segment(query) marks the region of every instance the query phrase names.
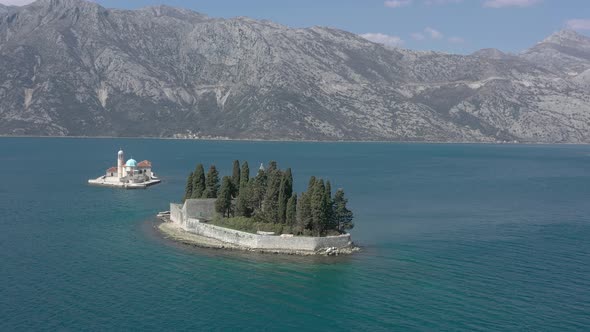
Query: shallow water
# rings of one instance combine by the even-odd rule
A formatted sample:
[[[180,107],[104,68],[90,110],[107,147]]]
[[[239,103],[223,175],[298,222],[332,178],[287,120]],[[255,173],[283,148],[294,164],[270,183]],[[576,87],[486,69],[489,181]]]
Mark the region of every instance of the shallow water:
[[[590,146],[451,145],[437,144],[224,142],[161,140],[0,138],[0,330],[168,330],[173,329],[272,330],[528,330],[543,331],[588,330],[590,317]],[[293,167],[296,190],[304,189],[310,174],[329,178],[335,187],[344,187],[357,220],[352,238],[364,248],[360,254],[335,259],[266,255],[193,248],[164,240],[154,230],[154,215],[182,196],[185,178],[197,162],[215,163],[225,175],[230,173],[232,159],[249,160],[251,170],[273,158],[282,167]],[[128,157],[151,160],[163,183],[147,190],[129,191],[86,186],[86,179],[97,176],[116,162],[116,151],[123,146]]]

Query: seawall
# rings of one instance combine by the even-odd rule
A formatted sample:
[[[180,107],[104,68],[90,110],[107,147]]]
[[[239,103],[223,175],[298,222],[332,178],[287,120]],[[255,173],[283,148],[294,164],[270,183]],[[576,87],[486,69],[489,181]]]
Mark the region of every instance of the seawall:
[[[246,249],[266,251],[289,252],[316,252],[328,249],[341,249],[352,248],[353,245],[350,234],[344,234],[336,236],[318,237],[294,236],[289,237],[277,235],[266,235],[254,234],[208,224],[192,217],[195,211],[191,211],[191,207],[200,202],[190,202],[192,203],[183,205],[171,203],[170,208],[170,220],[173,225],[187,232],[216,240]]]

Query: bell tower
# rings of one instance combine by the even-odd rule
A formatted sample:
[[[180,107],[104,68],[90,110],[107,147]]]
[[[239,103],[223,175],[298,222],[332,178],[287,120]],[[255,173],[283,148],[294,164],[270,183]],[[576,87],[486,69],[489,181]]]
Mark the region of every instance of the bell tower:
[[[125,176],[124,173],[124,153],[122,149],[120,149],[118,153],[117,167],[118,177],[120,179]]]

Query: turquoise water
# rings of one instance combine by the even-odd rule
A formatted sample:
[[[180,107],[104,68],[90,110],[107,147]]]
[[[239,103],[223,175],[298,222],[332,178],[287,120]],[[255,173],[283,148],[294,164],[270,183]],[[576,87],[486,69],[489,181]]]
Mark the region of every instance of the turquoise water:
[[[267,143],[154,140],[2,138],[0,144],[0,330],[238,330],[390,330],[447,331],[510,330],[550,331],[589,330],[590,322],[590,146],[539,146],[349,143]],[[335,187],[344,187],[357,218],[353,238],[364,247],[361,254],[333,259],[250,254],[190,248],[163,240],[154,230],[154,215],[182,196],[186,175],[197,162],[214,163],[226,174],[230,172],[232,159],[248,160],[252,168],[271,159],[294,170],[296,191],[304,187],[310,174],[329,178]],[[146,190],[126,191],[86,186],[86,181],[114,164],[118,147],[124,148],[128,157],[151,160],[164,183]]]

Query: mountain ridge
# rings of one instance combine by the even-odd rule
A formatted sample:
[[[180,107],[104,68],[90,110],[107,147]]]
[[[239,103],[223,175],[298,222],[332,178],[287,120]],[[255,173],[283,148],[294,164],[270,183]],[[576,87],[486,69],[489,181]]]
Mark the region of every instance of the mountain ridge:
[[[0,65],[7,70],[0,73],[0,135],[183,137],[220,137],[247,139],[371,140],[402,141],[454,141],[590,142],[590,98],[587,93],[590,61],[586,61],[584,47],[572,54],[566,32],[560,37],[567,50],[539,44],[520,55],[483,51],[470,56],[387,48],[346,31],[327,27],[291,28],[269,21],[241,17],[228,19],[212,18],[198,12],[166,6],[154,6],[133,10],[107,9],[97,4],[79,0],[41,0],[0,13]]]

